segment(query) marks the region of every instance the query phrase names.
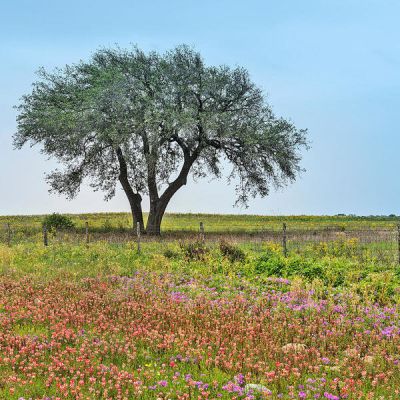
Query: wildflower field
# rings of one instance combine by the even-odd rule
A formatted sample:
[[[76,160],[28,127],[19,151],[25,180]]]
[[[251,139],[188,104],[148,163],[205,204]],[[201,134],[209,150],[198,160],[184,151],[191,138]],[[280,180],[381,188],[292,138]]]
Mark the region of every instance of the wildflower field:
[[[330,243],[311,243],[284,258],[280,244],[265,242],[256,251],[245,242],[236,243],[231,239],[211,244],[195,241],[144,242],[139,254],[134,242],[111,243],[104,241],[85,243],[52,240],[47,248],[39,240],[0,244],[0,399],[337,399],[400,399],[400,269],[397,262],[359,254],[354,240],[340,240]],[[380,225],[394,221],[374,221]]]

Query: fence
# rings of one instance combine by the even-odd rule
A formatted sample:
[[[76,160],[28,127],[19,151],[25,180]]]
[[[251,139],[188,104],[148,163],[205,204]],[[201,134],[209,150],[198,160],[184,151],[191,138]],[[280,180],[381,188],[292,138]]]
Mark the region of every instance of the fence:
[[[240,226],[231,225],[229,231],[219,231],[199,221],[198,230],[180,231],[168,231],[160,237],[153,237],[146,235],[141,235],[140,229],[91,229],[89,224],[86,220],[83,228],[57,232],[43,228],[20,225],[5,224],[0,237],[0,241],[9,246],[27,242],[36,243],[40,242],[45,246],[57,243],[84,243],[89,246],[90,242],[103,241],[110,243],[117,243],[136,242],[136,248],[138,252],[144,251],[144,244],[149,243],[156,243],[162,249],[172,242],[181,241],[199,240],[210,245],[216,244],[222,240],[246,246],[257,252],[264,251],[266,243],[279,245],[284,256],[309,251],[333,254],[348,254],[363,260],[370,258],[387,263],[400,263],[400,225],[395,228],[346,229],[342,227],[333,226],[298,228],[286,223],[282,224],[281,229],[266,227],[243,231]]]

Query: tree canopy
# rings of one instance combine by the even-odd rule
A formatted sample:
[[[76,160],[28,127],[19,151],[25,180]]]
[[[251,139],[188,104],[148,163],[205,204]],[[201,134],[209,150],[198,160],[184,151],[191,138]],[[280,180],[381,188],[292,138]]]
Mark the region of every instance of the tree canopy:
[[[88,177],[92,188],[105,192],[106,199],[112,199],[119,181],[130,203],[134,224],[139,223],[143,232],[159,235],[161,221],[170,199],[186,183],[190,174],[194,177],[214,176],[220,179],[223,164],[229,163],[231,170],[227,180],[236,182],[237,204],[246,204],[251,197],[267,195],[271,187],[279,188],[295,180],[300,172],[301,150],[308,147],[306,130],[296,128],[290,121],[275,117],[262,92],[251,80],[247,69],[224,66],[207,66],[199,53],[186,46],[180,46],[164,54],[153,52],[146,53],[136,47],[128,50],[116,48],[98,50],[89,60],[50,72],[41,69],[31,92],[23,97],[18,109],[18,128],[13,140],[17,149],[27,143],[40,145],[43,153],[56,159],[62,167],[49,173],[46,177],[52,191],[72,198],[78,193],[83,180]],[[149,195],[150,211],[146,229],[143,222],[142,207],[142,195]]]

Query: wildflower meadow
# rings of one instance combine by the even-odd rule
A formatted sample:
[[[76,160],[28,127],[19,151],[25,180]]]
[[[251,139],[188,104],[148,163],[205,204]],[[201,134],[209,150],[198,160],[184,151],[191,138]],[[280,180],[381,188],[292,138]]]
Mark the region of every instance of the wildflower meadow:
[[[309,247],[301,254],[289,254],[285,259],[278,244],[265,243],[261,252],[256,253],[244,244],[227,243],[216,245],[170,242],[167,249],[156,243],[145,243],[140,254],[131,243],[112,244],[101,241],[87,244],[53,242],[48,247],[32,242],[0,246],[0,398],[5,399],[250,399],[400,399],[400,341],[398,268],[395,264],[383,266],[372,259],[362,262],[352,255],[352,242]]]

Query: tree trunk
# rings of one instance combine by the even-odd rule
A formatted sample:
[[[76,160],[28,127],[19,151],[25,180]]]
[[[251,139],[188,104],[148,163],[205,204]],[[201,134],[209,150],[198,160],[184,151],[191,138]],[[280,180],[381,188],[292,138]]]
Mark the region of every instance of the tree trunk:
[[[191,167],[196,158],[195,156],[190,157],[185,155],[184,163],[180,172],[177,178],[172,182],[169,185],[164,192],[160,197],[156,196],[152,196],[152,194],[150,191],[150,210],[148,219],[146,229],[147,234],[152,235],[161,235],[161,222],[165,212],[167,206],[170,200],[173,196],[182,186],[186,185],[187,181],[187,177]]]
[[[157,236],[161,234],[160,228],[162,216],[159,211],[160,201],[156,181],[156,168],[154,160],[154,155],[152,156],[149,155],[147,160],[148,166],[147,165],[148,177],[148,190],[150,205],[149,215],[146,228],[146,233],[149,235]]]
[[[162,215],[158,212],[150,212],[149,215],[147,223],[146,230],[147,234],[153,236],[159,236],[161,233],[161,225]]]
[[[159,196],[156,181],[156,166],[155,162],[156,158],[156,154],[151,154],[146,137],[144,137],[144,146],[146,150],[146,154],[149,156],[147,161],[148,171],[148,185],[150,201],[150,210],[146,228],[146,233],[149,235],[154,235],[159,236],[161,233],[161,222],[168,204],[173,196],[182,186],[186,185],[189,172],[193,164],[199,155],[201,148],[200,144],[191,154],[183,140],[177,138],[177,142],[183,151],[184,161],[181,169],[178,175],[174,181],[170,183],[161,196]]]
[[[130,205],[133,221],[133,230],[135,231],[137,228],[137,223],[140,222],[140,229],[143,234],[144,232],[144,225],[142,209],[141,204],[142,199],[140,194],[134,193],[128,181],[120,177],[119,179],[121,184],[128,199]]]
[[[120,147],[119,146],[116,150],[120,168],[119,180],[129,201],[133,220],[133,230],[137,230],[137,223],[139,223],[141,232],[143,233],[145,232],[144,227],[143,215],[141,206],[142,198],[140,194],[134,192],[129,182],[128,177],[128,172],[127,165]]]
[[[135,193],[133,197],[129,195],[125,192],[128,198],[130,205],[133,221],[133,230],[136,231],[138,222],[140,225],[140,229],[141,233],[145,233],[144,226],[143,216],[141,204],[142,199],[140,195]]]
[[[162,219],[166,209],[168,202],[160,199],[152,204],[151,203],[149,215],[147,222],[146,231],[148,235],[159,236],[161,233],[161,225]]]

